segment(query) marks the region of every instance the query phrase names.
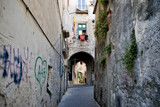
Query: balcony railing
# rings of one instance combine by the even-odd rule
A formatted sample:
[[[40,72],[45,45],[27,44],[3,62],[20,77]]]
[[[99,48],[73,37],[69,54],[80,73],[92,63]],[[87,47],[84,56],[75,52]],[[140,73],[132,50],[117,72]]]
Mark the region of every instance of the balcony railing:
[[[88,14],[88,6],[86,5],[76,5],[76,13],[79,14]]]
[[[88,39],[88,35],[78,35],[78,39],[81,41],[87,41]]]

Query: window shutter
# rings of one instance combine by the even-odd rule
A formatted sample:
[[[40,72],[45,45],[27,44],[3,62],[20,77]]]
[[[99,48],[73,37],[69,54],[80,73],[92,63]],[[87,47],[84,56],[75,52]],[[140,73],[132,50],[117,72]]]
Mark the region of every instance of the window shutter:
[[[81,35],[83,30],[85,30],[87,35],[87,25],[86,23],[78,23],[78,35]]]

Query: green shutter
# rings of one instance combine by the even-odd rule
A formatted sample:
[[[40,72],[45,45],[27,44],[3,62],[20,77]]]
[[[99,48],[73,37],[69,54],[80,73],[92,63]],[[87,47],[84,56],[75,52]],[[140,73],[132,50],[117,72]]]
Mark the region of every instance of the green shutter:
[[[86,35],[87,33],[87,27],[86,23],[78,23],[78,34],[79,36],[79,31],[86,30]],[[81,26],[81,27],[80,28],[80,26]],[[85,26],[85,27],[84,28],[84,26]]]

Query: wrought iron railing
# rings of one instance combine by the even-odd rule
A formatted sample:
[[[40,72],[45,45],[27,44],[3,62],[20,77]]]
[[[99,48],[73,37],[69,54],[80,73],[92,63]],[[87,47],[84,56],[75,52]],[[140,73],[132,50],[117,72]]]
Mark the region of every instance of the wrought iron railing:
[[[87,11],[88,10],[88,6],[86,5],[76,5],[76,8],[80,11]]]

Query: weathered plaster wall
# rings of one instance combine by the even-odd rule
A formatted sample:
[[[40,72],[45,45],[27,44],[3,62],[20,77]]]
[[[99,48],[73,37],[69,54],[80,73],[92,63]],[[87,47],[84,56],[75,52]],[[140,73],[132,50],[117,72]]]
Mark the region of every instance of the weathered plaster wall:
[[[102,106],[107,107],[159,107],[160,105],[160,64],[159,56],[160,54],[160,24],[159,26],[160,20],[160,0],[154,0],[151,1],[147,0],[125,0],[119,1],[111,0],[109,4],[109,8],[110,8],[112,12],[111,21],[111,30],[107,33],[106,44],[112,41],[112,48],[111,55],[107,57],[106,64],[104,68],[99,67],[96,64],[96,78],[97,82],[95,84],[95,98]],[[125,47],[130,43],[130,36],[132,29],[135,29],[135,33],[138,50],[136,61],[133,72],[133,77],[130,76],[126,69],[122,66],[122,62],[120,61],[121,57],[125,51]],[[101,55],[96,49],[96,54],[97,58]],[[96,63],[98,60],[96,58]]]
[[[58,23],[61,23],[62,9],[63,8],[59,8],[63,6],[61,5],[62,4],[61,0],[59,0],[59,2],[57,0],[48,0],[44,2],[43,0],[36,1],[28,0],[23,0],[26,4],[28,8],[29,8],[33,15],[36,19],[43,30],[51,42],[53,46],[54,45],[57,39],[58,41],[59,37],[60,33],[61,35],[61,24]],[[58,3],[59,3],[60,3],[59,5]],[[59,6],[60,4],[61,6]],[[61,13],[59,13],[60,11]]]
[[[55,5],[52,0],[48,0],[47,2],[26,1],[27,5],[35,18],[37,19],[38,24],[37,24],[35,20],[29,12],[21,0],[0,0],[0,102],[1,106],[15,107],[30,106],[36,107],[43,106],[49,106],[56,107],[59,101],[60,97],[60,81],[59,70],[60,68],[59,63],[60,59],[59,55],[51,45],[48,40],[50,40],[53,45],[60,36],[61,24],[58,13],[58,8],[51,5]],[[59,42],[55,46],[57,50],[60,50]],[[46,38],[42,31],[43,29],[45,33],[49,39]],[[54,14],[50,14],[51,11]],[[40,25],[42,29],[38,25]]]

